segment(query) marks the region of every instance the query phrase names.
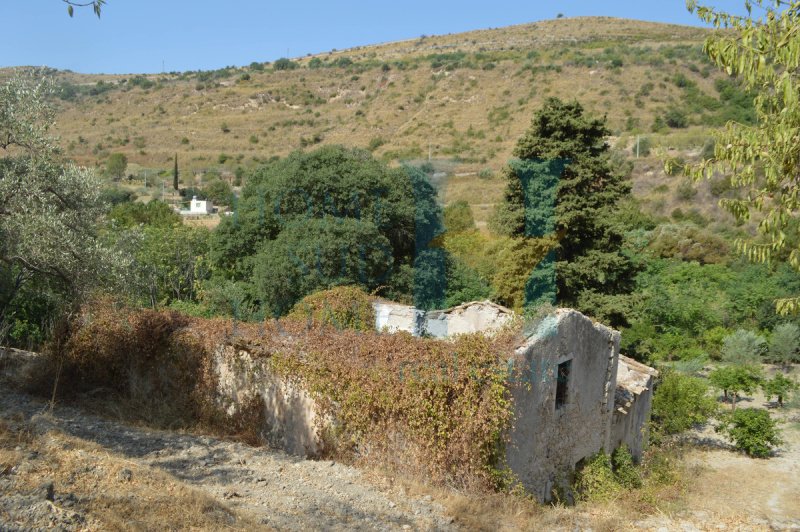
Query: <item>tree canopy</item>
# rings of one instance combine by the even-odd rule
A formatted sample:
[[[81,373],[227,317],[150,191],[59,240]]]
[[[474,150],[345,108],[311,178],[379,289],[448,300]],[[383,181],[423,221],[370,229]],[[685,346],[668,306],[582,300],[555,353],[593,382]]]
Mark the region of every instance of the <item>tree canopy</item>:
[[[604,120],[585,116],[583,108],[577,101],[565,102],[550,97],[534,115],[530,129],[519,139],[513,154],[517,159],[505,169],[506,189],[503,203],[498,207],[493,222],[494,229],[509,236],[532,238],[555,237],[557,242],[553,259],[558,302],[578,308],[618,325],[625,322],[621,301],[612,301],[616,296],[630,292],[636,269],[632,261],[622,251],[623,234],[613,221],[613,210],[620,200],[630,195],[630,184],[626,173],[612,164],[606,138],[609,133]],[[540,272],[540,277],[546,280],[550,274]],[[545,259],[543,271],[550,267]]]
[[[741,192],[738,196],[719,200],[722,206],[740,220],[748,220],[753,213],[759,213],[759,239],[737,239],[737,248],[752,261],[767,262],[785,257],[793,268],[800,271],[800,236],[797,224],[793,224],[800,206],[800,183],[798,177],[800,170],[800,18],[800,0],[752,0],[745,3],[749,16],[734,16],[689,0],[686,6],[704,21],[718,28],[729,28],[734,31],[712,33],[706,41],[703,49],[711,59],[729,75],[739,77],[745,89],[753,91],[757,122],[752,125],[731,121],[714,133],[715,145],[713,157],[693,166],[685,166],[685,173],[696,178],[710,178],[719,172],[731,176],[731,184]],[[776,300],[776,310],[781,314],[797,313],[800,309],[800,295]],[[759,16],[753,16],[753,7],[764,12]],[[675,164],[668,160],[667,167]]]

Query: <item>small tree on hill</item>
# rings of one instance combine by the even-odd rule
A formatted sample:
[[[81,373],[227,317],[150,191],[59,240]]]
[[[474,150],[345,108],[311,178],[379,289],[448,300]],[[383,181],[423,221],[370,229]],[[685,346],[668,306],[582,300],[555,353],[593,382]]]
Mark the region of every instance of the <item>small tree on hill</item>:
[[[783,407],[784,398],[785,398],[792,392],[798,390],[798,383],[792,379],[786,377],[780,373],[771,379],[762,382],[762,389],[767,399],[776,396],[779,407]]]
[[[730,400],[733,409],[735,409],[739,397],[741,393],[751,393],[757,388],[761,381],[761,375],[760,368],[755,366],[745,366],[734,365],[730,366],[723,366],[712,371],[709,376],[709,380],[714,387],[722,391],[726,400]]]
[[[725,417],[717,430],[724,433],[734,441],[736,448],[743,451],[751,457],[766,458],[771,454],[773,448],[783,443],[780,432],[775,421],[766,410],[751,408],[743,408]]]
[[[115,179],[119,180],[124,176],[128,163],[127,157],[121,153],[114,153],[109,156],[107,163],[107,170]]]
[[[798,349],[800,346],[800,329],[797,325],[790,323],[785,323],[776,326],[773,331],[770,343],[769,352],[770,358],[772,362],[782,365],[786,370],[793,361],[798,360]]]

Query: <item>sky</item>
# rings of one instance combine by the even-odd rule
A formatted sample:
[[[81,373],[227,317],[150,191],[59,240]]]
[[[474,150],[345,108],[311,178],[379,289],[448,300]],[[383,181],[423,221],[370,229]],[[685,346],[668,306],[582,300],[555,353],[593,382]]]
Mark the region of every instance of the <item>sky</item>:
[[[85,73],[156,73],[164,71],[209,70],[231,65],[243,66],[255,61],[261,62],[376,43],[505,26],[555,18],[559,12],[567,17],[600,15],[701,26],[698,18],[687,11],[684,0],[564,0],[557,3],[532,0],[408,0],[393,2],[383,0],[335,1],[205,0],[108,0],[99,19],[87,8],[76,8],[74,18],[69,18],[64,0],[0,0],[3,30],[0,34],[0,66],[45,66]],[[743,0],[708,0],[700,3],[739,13],[743,12]]]

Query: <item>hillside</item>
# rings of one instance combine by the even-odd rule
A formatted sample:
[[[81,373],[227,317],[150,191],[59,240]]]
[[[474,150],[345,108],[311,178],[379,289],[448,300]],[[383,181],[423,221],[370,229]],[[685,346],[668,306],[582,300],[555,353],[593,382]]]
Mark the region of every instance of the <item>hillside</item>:
[[[573,18],[369,46],[296,59],[212,71],[128,76],[89,75],[49,70],[58,82],[61,97],[57,128],[69,155],[82,164],[102,166],[112,152],[124,152],[132,164],[128,171],[138,175],[142,169],[168,170],[177,152],[184,177],[216,167],[223,173],[251,167],[272,157],[325,142],[367,147],[389,161],[433,159],[452,175],[478,172],[485,178],[497,174],[510,155],[515,141],[527,127],[533,111],[549,96],[576,97],[592,114],[607,115],[617,149],[631,149],[636,134],[649,134],[648,143],[690,151],[703,148],[706,126],[722,124],[731,115],[730,100],[721,101],[719,81],[723,77],[704,57],[700,48],[707,29],[610,18]],[[451,181],[446,200],[466,199],[473,204],[478,222],[485,220],[501,189],[500,180],[463,179]],[[645,198],[651,190],[647,173],[660,165],[653,159],[636,172],[643,180],[636,192]],[[670,209],[669,200],[656,200],[658,210]],[[665,120],[670,110],[678,110],[677,118]]]

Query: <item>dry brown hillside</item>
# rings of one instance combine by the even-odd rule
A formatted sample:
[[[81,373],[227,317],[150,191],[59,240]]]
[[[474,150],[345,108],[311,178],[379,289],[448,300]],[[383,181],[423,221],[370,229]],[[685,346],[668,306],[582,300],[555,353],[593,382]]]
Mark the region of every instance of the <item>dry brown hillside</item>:
[[[132,163],[128,171],[136,175],[142,169],[171,170],[173,156],[178,153],[185,185],[195,173],[216,167],[224,173],[251,167],[271,157],[326,142],[365,147],[389,161],[429,158],[449,161],[451,173],[482,173],[485,183],[474,177],[466,183],[452,181],[447,200],[466,198],[473,204],[478,220],[483,219],[501,191],[500,181],[487,178],[501,169],[518,137],[528,127],[531,115],[546,97],[578,98],[591,113],[608,116],[615,148],[630,150],[636,134],[648,134],[650,144],[698,152],[706,139],[706,127],[721,122],[719,89],[714,84],[723,77],[703,56],[701,46],[707,29],[601,17],[557,20],[367,46],[286,61],[206,72],[113,76],[51,71],[61,90],[58,131],[69,155],[82,164],[102,166],[112,152],[124,152]],[[685,113],[685,127],[663,127],[653,134],[653,122],[672,108]],[[638,186],[638,194],[646,196],[651,192],[646,168],[638,170],[645,183]],[[656,200],[656,210],[670,209],[670,200]],[[664,176],[656,171],[655,185]]]

